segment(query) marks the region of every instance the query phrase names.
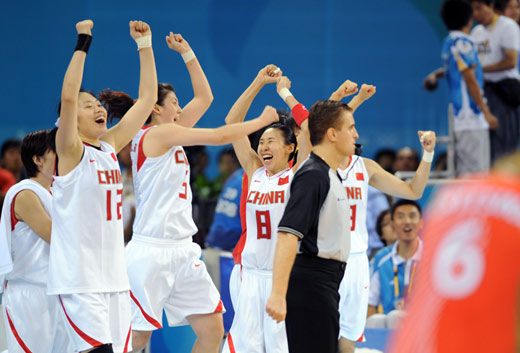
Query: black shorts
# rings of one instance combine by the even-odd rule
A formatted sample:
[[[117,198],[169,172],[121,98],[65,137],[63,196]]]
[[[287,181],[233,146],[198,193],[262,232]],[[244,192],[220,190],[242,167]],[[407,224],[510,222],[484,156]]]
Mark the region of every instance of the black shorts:
[[[339,300],[339,286],[344,274],[346,263],[300,254],[296,258],[290,277],[287,295],[287,314],[285,322],[290,353],[303,353],[308,352],[333,353],[337,352],[339,332],[339,314],[338,310]]]

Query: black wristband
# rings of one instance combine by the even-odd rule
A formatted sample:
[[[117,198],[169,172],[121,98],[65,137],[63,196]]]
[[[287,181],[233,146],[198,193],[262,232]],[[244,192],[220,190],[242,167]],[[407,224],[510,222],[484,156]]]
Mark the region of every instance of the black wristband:
[[[92,36],[87,34],[79,34],[78,37],[77,43],[74,51],[81,50],[79,51],[83,51],[87,54],[92,40]]]

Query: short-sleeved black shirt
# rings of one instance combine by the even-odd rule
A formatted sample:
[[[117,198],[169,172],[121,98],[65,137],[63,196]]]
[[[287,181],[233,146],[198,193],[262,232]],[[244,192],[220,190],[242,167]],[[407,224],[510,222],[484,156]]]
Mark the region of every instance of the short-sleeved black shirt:
[[[349,225],[350,211],[347,195],[339,177],[318,155],[311,153],[309,157],[302,165],[296,173],[293,179],[290,190],[290,196],[282,218],[278,227],[278,231],[294,234],[301,239],[299,252],[323,258],[341,261],[347,261],[350,248],[350,229]]]

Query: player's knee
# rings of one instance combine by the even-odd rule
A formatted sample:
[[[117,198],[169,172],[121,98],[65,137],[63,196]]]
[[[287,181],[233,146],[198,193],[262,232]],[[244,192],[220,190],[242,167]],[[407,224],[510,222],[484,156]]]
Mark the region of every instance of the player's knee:
[[[195,326],[194,328],[195,333],[198,339],[208,342],[219,342],[223,339],[224,333],[223,318],[221,313],[215,313],[213,314],[204,315],[201,319],[202,319],[195,329]]]
[[[152,332],[153,331],[132,331],[132,346],[134,351],[136,351],[144,349],[148,343],[150,339]]]

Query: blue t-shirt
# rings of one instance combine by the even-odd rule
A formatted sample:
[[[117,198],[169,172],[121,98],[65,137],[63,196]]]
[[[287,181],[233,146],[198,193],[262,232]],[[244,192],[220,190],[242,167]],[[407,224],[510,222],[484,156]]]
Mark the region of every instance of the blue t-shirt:
[[[487,128],[488,126],[478,106],[470,95],[463,76],[463,72],[470,67],[474,69],[477,82],[482,92],[483,82],[483,71],[478,56],[478,52],[475,44],[467,34],[459,31],[451,31],[444,42],[441,56],[450,92],[455,117],[454,126],[455,131]]]
[[[240,199],[242,184],[242,178],[244,173],[243,169],[238,169],[228,178],[220,195],[218,200],[212,225],[206,237],[206,245],[227,250],[232,250],[235,246],[239,239],[242,231],[239,211],[240,205]]]

